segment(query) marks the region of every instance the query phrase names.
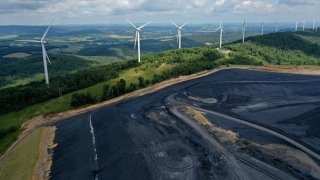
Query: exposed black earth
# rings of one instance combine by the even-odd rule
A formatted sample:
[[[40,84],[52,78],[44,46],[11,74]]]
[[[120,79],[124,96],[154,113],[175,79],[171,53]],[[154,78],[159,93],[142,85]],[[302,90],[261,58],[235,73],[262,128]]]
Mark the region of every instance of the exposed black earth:
[[[113,179],[219,179],[320,179],[320,118],[320,77],[286,74],[281,74],[234,69],[220,71],[208,76],[175,85],[153,93],[105,107],[99,110],[80,115],[58,123],[55,141],[58,145],[54,151],[51,179]]]

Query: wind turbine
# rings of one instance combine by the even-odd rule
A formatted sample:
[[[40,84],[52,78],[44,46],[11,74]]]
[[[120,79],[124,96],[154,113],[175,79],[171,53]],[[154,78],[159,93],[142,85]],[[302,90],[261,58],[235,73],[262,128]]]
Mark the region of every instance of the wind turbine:
[[[47,42],[45,39],[50,29],[53,22],[50,23],[50,24],[43,35],[40,41],[38,40],[16,40],[22,42],[39,43],[41,44],[42,50],[43,62],[44,66],[45,78],[46,84],[49,85],[49,80],[47,64],[49,62],[50,66],[51,64],[51,62],[45,48],[45,45]]]
[[[305,20],[302,22],[303,24],[302,30],[305,31],[305,24],[306,24]]]
[[[220,46],[219,46],[221,50],[222,46],[222,41],[224,30],[224,26],[223,28],[222,22],[220,22],[220,26],[213,32],[218,32],[216,31],[220,30]]]
[[[176,25],[177,31],[177,41],[179,49],[181,49],[182,41],[182,30],[184,26],[188,24],[188,22],[187,22],[180,26],[178,26],[175,22],[171,21],[171,22],[175,27]]]
[[[316,24],[316,19],[314,19],[313,26],[313,30],[315,30]]]
[[[295,31],[298,31],[298,26],[299,22],[297,20],[295,23]]]
[[[146,26],[151,23],[150,21],[139,27],[136,27],[131,21],[126,18],[124,18],[128,23],[132,25],[136,32],[135,36],[134,49],[135,49],[137,44],[138,48],[138,61],[140,64],[141,60],[141,56],[140,45],[140,33],[142,29]]]
[[[264,22],[261,22],[261,29],[262,27],[261,35],[264,35]]]
[[[246,28],[245,24],[246,26],[246,22],[244,19],[242,26],[242,32],[243,44],[245,41],[245,37]]]
[[[276,24],[276,33],[278,33],[279,28],[279,24],[277,22]]]

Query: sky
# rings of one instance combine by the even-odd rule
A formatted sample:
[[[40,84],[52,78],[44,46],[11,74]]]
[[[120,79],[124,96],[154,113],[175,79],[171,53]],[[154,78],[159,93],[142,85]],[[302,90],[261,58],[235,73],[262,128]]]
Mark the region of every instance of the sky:
[[[126,17],[132,21],[142,23],[150,20],[156,23],[168,23],[169,19],[181,23],[188,21],[191,23],[213,23],[221,21],[228,22],[238,22],[243,20],[255,22],[286,22],[301,21],[305,20],[310,23],[316,18],[320,23],[320,0],[0,0],[0,25],[42,25],[47,24],[54,19],[56,24],[112,24],[125,23],[122,17]]]

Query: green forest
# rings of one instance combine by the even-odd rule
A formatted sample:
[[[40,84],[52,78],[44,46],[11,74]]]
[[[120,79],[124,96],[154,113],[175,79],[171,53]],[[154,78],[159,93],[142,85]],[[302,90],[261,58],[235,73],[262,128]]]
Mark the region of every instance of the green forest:
[[[243,44],[239,42],[235,43],[230,43],[226,47],[232,51],[231,56],[239,57],[245,57],[257,62],[260,62],[265,64],[286,65],[320,65],[320,33],[316,33],[313,31],[307,31],[305,32],[288,32],[268,34],[269,35],[251,37],[246,40],[247,42]]]

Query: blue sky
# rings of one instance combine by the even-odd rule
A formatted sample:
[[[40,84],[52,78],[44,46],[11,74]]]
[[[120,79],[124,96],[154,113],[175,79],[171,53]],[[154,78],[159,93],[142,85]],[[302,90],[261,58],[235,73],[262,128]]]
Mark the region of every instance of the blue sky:
[[[280,22],[301,21],[305,20],[311,24],[315,17],[320,23],[320,0],[0,0],[0,24],[4,25],[11,24],[17,24],[36,25],[47,24],[52,19],[56,19],[55,24],[92,24],[125,23],[122,18],[124,16],[136,22],[142,22],[150,20],[159,23],[164,23],[171,19],[178,22],[190,21],[192,23],[214,23],[222,20],[225,22],[238,22],[244,19],[248,21],[257,22],[263,21],[268,22]]]

